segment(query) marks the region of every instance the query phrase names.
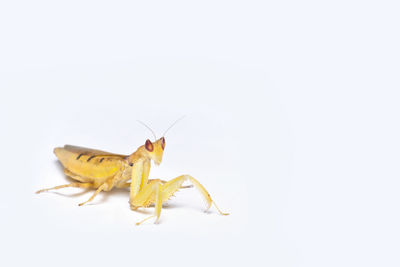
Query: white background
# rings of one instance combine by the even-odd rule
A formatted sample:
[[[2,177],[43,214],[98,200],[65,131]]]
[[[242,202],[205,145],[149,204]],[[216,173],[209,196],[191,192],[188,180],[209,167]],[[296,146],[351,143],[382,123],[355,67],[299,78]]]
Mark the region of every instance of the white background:
[[[392,1],[81,1],[1,1],[0,6],[0,113],[1,119],[0,260],[2,266],[328,266],[399,266],[400,232],[399,205],[400,177],[399,76],[400,66],[399,5]],[[69,144],[85,146],[125,154],[131,153],[152,135],[135,120],[145,120],[159,135],[176,119],[183,115],[187,117],[168,132],[163,164],[151,170],[151,177],[169,179],[185,173],[191,174],[203,183],[223,210],[231,212],[230,217],[219,216],[213,207],[207,214],[200,196],[194,189],[181,190],[162,212],[160,224],[155,225],[150,221],[138,228],[135,223],[154,211],[133,212],[128,208],[128,191],[120,190],[99,195],[91,205],[77,207],[92,194],[75,188],[35,196],[35,190],[68,182],[52,152],[54,147]]]

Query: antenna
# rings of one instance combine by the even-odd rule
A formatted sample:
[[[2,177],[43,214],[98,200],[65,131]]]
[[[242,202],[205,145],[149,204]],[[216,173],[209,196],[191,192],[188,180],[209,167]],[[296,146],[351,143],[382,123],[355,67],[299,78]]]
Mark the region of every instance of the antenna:
[[[156,135],[152,129],[143,122],[139,120],[136,120],[148,129],[150,130],[153,135],[155,139],[155,142],[157,140]]]
[[[169,126],[162,136],[164,137],[167,132],[175,125],[187,115],[185,115],[183,116],[178,119],[173,123],[171,124],[173,125]]]

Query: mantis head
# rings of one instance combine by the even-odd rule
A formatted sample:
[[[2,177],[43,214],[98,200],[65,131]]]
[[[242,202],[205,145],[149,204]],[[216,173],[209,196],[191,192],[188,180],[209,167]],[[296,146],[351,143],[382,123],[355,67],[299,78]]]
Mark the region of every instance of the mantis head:
[[[146,141],[144,145],[139,147],[138,150],[131,155],[129,160],[130,162],[134,161],[135,156],[136,157],[143,157],[149,160],[153,160],[153,161],[157,166],[161,163],[165,146],[165,134],[179,121],[184,118],[184,116],[174,122],[164,133],[162,137],[158,139],[157,140],[156,135],[152,129],[144,123],[140,121],[137,121],[140,123],[145,126],[145,127],[151,131],[156,141],[152,142],[148,139]]]
[[[143,145],[142,155],[152,160],[157,166],[161,163],[165,146],[165,139],[166,138],[162,137],[161,138],[157,140],[154,142],[152,142],[148,139],[146,140],[145,145]]]
[[[145,143],[145,144],[141,146],[132,154],[128,157],[128,161],[131,165],[132,163],[139,159],[153,160],[153,162],[157,165],[158,165],[162,162],[163,154],[165,147],[165,139],[166,138],[162,137],[161,138],[153,142],[151,142],[148,138]]]

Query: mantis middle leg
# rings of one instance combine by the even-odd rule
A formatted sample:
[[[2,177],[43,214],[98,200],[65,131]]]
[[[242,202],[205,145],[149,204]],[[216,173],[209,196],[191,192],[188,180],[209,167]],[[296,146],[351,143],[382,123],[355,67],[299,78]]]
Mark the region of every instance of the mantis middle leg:
[[[113,187],[114,182],[112,181],[116,178],[112,178],[110,179],[109,179],[98,187],[95,192],[88,200],[84,202],[79,204],[79,206],[81,206],[91,201],[102,191],[108,191],[112,189]]]

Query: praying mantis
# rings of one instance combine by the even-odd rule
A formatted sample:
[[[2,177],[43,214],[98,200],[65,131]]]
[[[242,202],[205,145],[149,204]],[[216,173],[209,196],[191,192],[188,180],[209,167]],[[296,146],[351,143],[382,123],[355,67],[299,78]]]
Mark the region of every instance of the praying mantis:
[[[83,188],[91,188],[96,190],[88,200],[78,205],[81,206],[93,200],[101,191],[109,191],[115,188],[130,188],[129,202],[132,210],[153,205],[155,206],[154,214],[137,223],[138,226],[149,219],[156,217],[155,223],[157,223],[161,214],[162,204],[172,197],[179,189],[189,187],[181,185],[187,180],[199,191],[206,201],[207,205],[206,210],[213,204],[221,215],[229,215],[229,213],[225,213],[220,210],[208,192],[200,182],[190,175],[181,175],[173,179],[166,181],[159,179],[149,179],[152,160],[156,166],[161,163],[166,144],[165,137],[166,132],[180,120],[176,121],[166,130],[161,138],[157,139],[153,130],[145,124],[139,121],[153,133],[155,141],[146,140],[144,145],[140,146],[136,151],[129,155],[121,155],[93,149],[75,146],[67,145],[55,148],[54,153],[63,166],[65,175],[70,177],[76,182],[44,189],[37,191],[38,194],[46,191],[70,187]]]

